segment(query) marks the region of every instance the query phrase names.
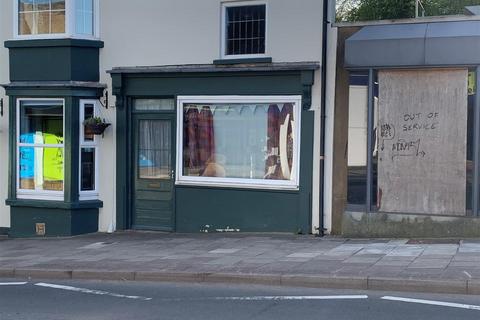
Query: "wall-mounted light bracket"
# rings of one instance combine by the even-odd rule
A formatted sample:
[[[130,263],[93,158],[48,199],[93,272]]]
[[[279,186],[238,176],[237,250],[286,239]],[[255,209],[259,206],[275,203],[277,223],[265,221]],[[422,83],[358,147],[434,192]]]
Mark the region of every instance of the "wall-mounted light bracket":
[[[3,118],[4,112],[4,107],[3,98],[1,98],[0,101],[0,116],[2,116]]]
[[[103,93],[103,97],[102,97],[98,99],[101,105],[106,109],[110,108],[109,107],[109,96],[108,91],[106,88]]]

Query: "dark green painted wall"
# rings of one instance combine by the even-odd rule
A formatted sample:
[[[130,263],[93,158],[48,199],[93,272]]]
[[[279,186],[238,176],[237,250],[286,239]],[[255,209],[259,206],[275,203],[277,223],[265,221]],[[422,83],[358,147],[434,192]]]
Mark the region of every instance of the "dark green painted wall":
[[[20,207],[11,207],[11,227],[8,234],[12,237],[36,237],[35,223],[45,223],[46,237],[65,236],[70,236],[79,234],[96,232],[98,229],[98,209],[94,208],[77,210],[73,210],[53,208],[44,208],[22,206]]]
[[[312,111],[302,110],[302,119],[300,182],[299,191],[286,191],[258,189],[241,189],[188,186],[177,186],[175,190],[176,224],[176,232],[199,232],[206,229],[204,225],[210,225],[210,230],[214,229],[237,228],[245,232],[296,232],[309,233],[311,224],[312,161],[313,157],[314,117]],[[112,74],[113,92],[117,98],[117,229],[127,229],[131,227],[131,192],[130,187],[131,165],[131,98],[144,97],[190,95],[302,95],[305,101],[310,101],[310,90],[313,83],[313,71],[276,71],[271,72],[199,73],[186,74],[182,73],[170,74]]]
[[[57,40],[20,40],[6,41],[5,45],[9,50],[10,81],[99,81],[99,49],[103,47],[103,43],[99,41],[80,40],[68,39],[59,39]]]

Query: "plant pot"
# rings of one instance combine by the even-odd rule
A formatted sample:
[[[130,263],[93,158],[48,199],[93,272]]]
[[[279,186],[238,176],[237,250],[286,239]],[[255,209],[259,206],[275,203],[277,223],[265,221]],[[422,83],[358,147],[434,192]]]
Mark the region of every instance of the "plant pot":
[[[104,133],[105,129],[111,125],[110,123],[99,123],[97,124],[86,124],[85,127],[85,133],[90,134],[98,135],[102,135]]]

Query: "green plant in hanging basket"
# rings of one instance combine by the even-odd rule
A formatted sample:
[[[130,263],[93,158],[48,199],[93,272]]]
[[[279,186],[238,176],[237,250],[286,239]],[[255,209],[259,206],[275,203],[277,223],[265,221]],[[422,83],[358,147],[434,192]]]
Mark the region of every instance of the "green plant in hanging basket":
[[[102,135],[107,127],[108,127],[112,124],[106,122],[105,119],[103,119],[99,117],[91,117],[86,119],[83,123],[85,127],[85,133],[90,134],[98,135]]]

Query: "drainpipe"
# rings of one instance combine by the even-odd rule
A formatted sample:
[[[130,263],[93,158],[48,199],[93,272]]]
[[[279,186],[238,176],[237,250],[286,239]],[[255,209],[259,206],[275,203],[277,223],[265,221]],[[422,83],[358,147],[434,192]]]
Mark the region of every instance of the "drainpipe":
[[[324,236],[325,227],[324,226],[324,173],[325,151],[325,144],[326,102],[326,90],[327,68],[327,37],[328,31],[327,31],[330,21],[328,21],[330,0],[323,0],[323,13],[322,36],[322,46],[321,79],[321,100],[320,117],[321,121],[320,144],[320,166],[319,170],[320,176],[320,181],[319,191],[320,195],[319,200],[319,230],[318,236]]]

